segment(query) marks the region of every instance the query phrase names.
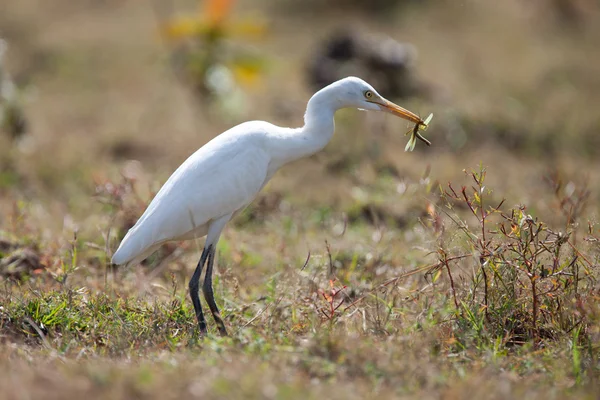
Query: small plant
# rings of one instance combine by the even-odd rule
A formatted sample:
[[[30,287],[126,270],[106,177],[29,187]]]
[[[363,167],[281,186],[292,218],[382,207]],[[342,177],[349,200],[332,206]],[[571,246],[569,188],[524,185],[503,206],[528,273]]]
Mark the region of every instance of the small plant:
[[[330,289],[327,291],[319,289],[318,292],[328,306],[319,308],[319,310],[323,317],[324,321],[328,321],[332,323],[342,314],[344,310],[338,311],[344,302],[344,298],[337,299],[338,295],[344,291],[348,287],[344,285],[340,287],[336,287],[336,283],[337,279],[330,279],[329,282]]]
[[[469,189],[464,185],[459,191],[449,183],[447,189],[441,189],[444,205],[441,209],[462,234],[463,241],[459,246],[461,254],[470,254],[468,258],[453,259],[456,253],[448,248],[446,239],[440,234],[438,254],[439,263],[447,273],[456,308],[459,326],[470,329],[478,337],[503,337],[506,344],[520,344],[532,340],[537,346],[544,340],[554,339],[578,329],[586,328],[587,322],[574,308],[578,298],[589,295],[593,287],[592,269],[597,267],[570,241],[574,234],[574,218],[579,216],[584,207],[586,189],[582,189],[580,196],[568,206],[566,201],[559,202],[568,217],[568,225],[572,230],[565,232],[552,229],[544,222],[528,213],[526,206],[518,206],[504,213],[501,209],[504,199],[493,206],[489,205],[492,192],[484,185],[486,172],[482,166],[478,171],[467,173],[474,184]],[[476,220],[475,228],[471,228],[466,220],[459,216],[459,209],[464,209]],[[466,272],[471,266],[476,266],[471,274]],[[457,282],[463,282],[463,286],[457,286]]]

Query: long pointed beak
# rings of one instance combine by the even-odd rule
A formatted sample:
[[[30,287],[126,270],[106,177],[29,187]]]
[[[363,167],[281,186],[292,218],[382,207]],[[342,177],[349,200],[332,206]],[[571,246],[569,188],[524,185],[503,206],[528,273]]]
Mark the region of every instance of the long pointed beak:
[[[383,98],[382,98],[372,102],[380,106],[382,111],[388,112],[392,114],[415,123],[419,124],[423,124],[424,121],[417,115],[412,112],[401,107]]]

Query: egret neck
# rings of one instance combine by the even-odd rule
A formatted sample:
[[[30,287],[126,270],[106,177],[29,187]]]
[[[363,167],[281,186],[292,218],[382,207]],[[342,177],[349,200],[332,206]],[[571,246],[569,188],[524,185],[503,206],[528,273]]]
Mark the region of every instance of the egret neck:
[[[326,87],[312,96],[308,103],[304,117],[304,126],[295,129],[285,128],[280,128],[275,136],[279,139],[268,144],[274,151],[272,155],[278,162],[278,167],[293,161],[309,156],[318,152],[324,148],[329,142],[333,136],[335,127],[334,120],[334,115],[337,110],[346,106],[336,98],[331,87]]]

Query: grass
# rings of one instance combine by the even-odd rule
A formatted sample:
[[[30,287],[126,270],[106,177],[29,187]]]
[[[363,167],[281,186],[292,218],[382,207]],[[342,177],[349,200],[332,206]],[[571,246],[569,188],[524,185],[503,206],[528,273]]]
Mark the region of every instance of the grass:
[[[595,301],[598,253],[594,228],[585,226],[584,233],[571,218],[567,234],[552,230],[526,213],[524,205],[511,210],[489,205],[492,189],[484,188],[486,171],[482,167],[469,175],[475,187],[467,189],[438,189],[432,185],[419,185],[421,195],[430,200],[429,215],[412,228],[421,231],[421,254],[430,253],[431,264],[410,268],[396,264],[387,251],[375,254],[347,248],[334,237],[304,259],[279,263],[257,274],[264,261],[252,266],[252,253],[230,238],[220,247],[216,295],[232,337],[220,338],[211,323],[208,337],[200,337],[186,290],[187,269],[175,268],[190,250],[170,261],[171,268],[161,271],[162,258],[153,259],[147,271],[82,270],[79,266],[96,258],[94,249],[86,249],[75,236],[68,251],[58,248],[59,265],[37,276],[6,282],[1,293],[0,328],[8,362],[16,360],[12,379],[27,387],[28,380],[67,381],[57,392],[76,396],[83,387],[102,397],[155,396],[159,393],[180,396],[198,391],[204,397],[362,397],[374,392],[383,397],[462,397],[472,392],[500,391],[498,397],[522,395],[537,397],[592,396],[597,389],[599,308]],[[264,231],[270,217],[260,225],[253,219],[241,219],[239,230]],[[362,235],[371,228],[362,222],[349,225],[344,236]],[[330,220],[321,213],[305,229],[313,230]],[[384,247],[397,244],[394,238],[382,240]],[[582,235],[581,244],[573,245],[576,234]],[[150,283],[143,275],[155,276]],[[477,222],[469,227],[469,217]]]
[[[38,0],[22,0],[2,9],[0,25],[11,44],[10,70],[22,75],[34,94],[25,105],[31,140],[26,150],[0,135],[0,398],[64,397],[125,398],[388,398],[596,398],[598,393],[600,320],[598,283],[600,258],[598,216],[600,193],[595,132],[598,125],[597,24],[581,22],[578,29],[566,31],[517,2],[403,5],[385,4],[385,13],[373,15],[344,1],[344,22],[412,41],[419,48],[418,75],[434,89],[432,98],[399,100],[404,107],[437,116],[429,132],[434,147],[404,154],[405,126],[392,119],[351,111],[340,112],[335,139],[322,153],[280,171],[255,202],[227,227],[216,254],[215,295],[231,337],[220,338],[209,316],[209,336],[200,338],[186,288],[203,241],[170,244],[132,269],[113,269],[108,263],[113,250],[168,175],[192,150],[232,123],[196,108],[192,93],[172,76],[165,49],[156,41],[156,19],[143,3],[110,1],[90,7],[59,1],[50,8]],[[340,21],[340,8],[322,4],[307,23],[300,5],[264,1],[252,5],[273,20],[271,37],[257,45],[272,61],[261,90],[249,91],[245,119],[258,117],[285,125],[298,125],[308,93],[300,76],[315,43]],[[238,12],[251,11],[241,1]]]

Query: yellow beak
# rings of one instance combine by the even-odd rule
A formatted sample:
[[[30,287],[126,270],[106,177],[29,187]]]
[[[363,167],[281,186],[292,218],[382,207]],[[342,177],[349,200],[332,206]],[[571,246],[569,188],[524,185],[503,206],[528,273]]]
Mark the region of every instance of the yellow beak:
[[[385,99],[382,98],[377,100],[373,101],[373,103],[377,104],[381,107],[382,111],[385,111],[402,118],[418,124],[423,126],[424,121],[417,115],[412,112],[401,107]]]

